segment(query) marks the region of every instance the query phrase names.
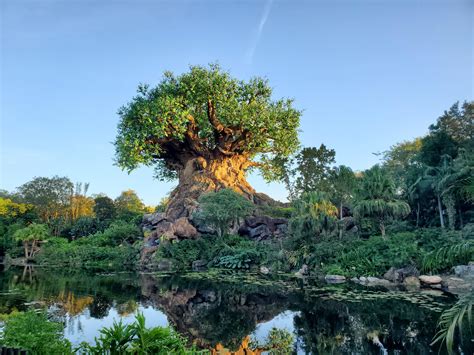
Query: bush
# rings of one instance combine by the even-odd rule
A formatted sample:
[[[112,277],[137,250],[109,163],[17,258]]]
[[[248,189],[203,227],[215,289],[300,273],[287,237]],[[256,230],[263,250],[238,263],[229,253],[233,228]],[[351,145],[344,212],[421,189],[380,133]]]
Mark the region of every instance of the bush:
[[[63,327],[60,323],[52,322],[48,320],[45,313],[37,313],[33,311],[29,311],[24,313],[17,313],[10,316],[5,320],[3,331],[0,336],[0,345],[27,350],[32,354],[73,354],[70,342],[63,337]]]
[[[97,233],[81,239],[76,242],[80,244],[85,244],[99,246],[117,246],[125,244],[132,244],[137,241],[143,238],[143,234],[139,227],[133,224],[127,223],[123,221],[117,221],[112,224],[106,229],[102,232]]]
[[[168,242],[162,244],[156,254],[158,259],[163,258],[171,258],[178,269],[188,269],[192,266],[192,262],[196,260],[206,260],[212,266],[236,269],[248,269],[253,265],[257,265],[262,261],[268,260],[270,249],[265,247],[262,243],[252,241],[242,237],[234,235],[228,235],[223,237],[209,236],[194,240],[184,240],[172,243]]]
[[[239,219],[249,215],[255,206],[251,202],[241,195],[229,189],[223,189],[216,192],[212,192],[202,195],[199,200],[199,211],[193,216],[197,220],[202,221],[216,229],[218,232],[219,236],[223,236],[227,231],[231,222],[237,222]]]
[[[169,327],[162,327],[146,328],[145,323],[145,319],[142,314],[138,314],[134,323],[125,326],[122,321],[114,322],[112,326],[100,329],[100,337],[95,339],[95,345],[90,345],[86,343],[82,343],[79,350],[89,354],[123,354],[127,353],[138,354],[155,354],[159,355],[164,354],[201,354],[208,353],[208,351],[197,351],[194,347],[188,348],[186,344],[186,339]]]
[[[74,223],[71,227],[69,231],[70,236],[74,239],[87,236],[95,233],[102,230],[99,222],[97,219],[90,217],[79,217]]]

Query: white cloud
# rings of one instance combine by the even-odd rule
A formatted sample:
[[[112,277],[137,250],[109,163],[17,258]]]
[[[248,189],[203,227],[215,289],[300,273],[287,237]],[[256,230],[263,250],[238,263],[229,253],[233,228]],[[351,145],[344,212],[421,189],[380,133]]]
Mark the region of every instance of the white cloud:
[[[273,2],[273,0],[267,0],[258,26],[257,31],[249,48],[246,54],[246,61],[249,65],[253,62],[253,58],[257,47],[259,43],[262,33],[270,12]]]

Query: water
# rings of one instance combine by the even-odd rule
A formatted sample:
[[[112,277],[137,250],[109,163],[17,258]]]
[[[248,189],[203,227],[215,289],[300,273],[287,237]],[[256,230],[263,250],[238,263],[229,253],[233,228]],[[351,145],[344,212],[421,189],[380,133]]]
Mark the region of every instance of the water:
[[[178,332],[202,348],[214,348],[219,344],[229,349],[237,350],[247,336],[263,341],[272,327],[284,328],[295,334],[297,353],[327,354],[381,354],[426,354],[438,350],[429,346],[436,331],[436,323],[442,311],[454,303],[455,299],[443,293],[394,291],[350,285],[320,285],[315,282],[293,281],[289,282],[278,278],[264,278],[249,274],[235,274],[220,272],[211,275],[196,273],[180,275],[132,274],[128,273],[110,274],[98,274],[54,269],[30,268],[25,269],[11,268],[0,273],[0,313],[7,313],[14,309],[25,310],[29,307],[47,307],[51,315],[65,323],[65,336],[75,344],[85,341],[92,342],[100,327],[111,325],[114,320],[122,318],[124,322],[132,322],[137,311],[145,313],[148,326],[172,325]]]

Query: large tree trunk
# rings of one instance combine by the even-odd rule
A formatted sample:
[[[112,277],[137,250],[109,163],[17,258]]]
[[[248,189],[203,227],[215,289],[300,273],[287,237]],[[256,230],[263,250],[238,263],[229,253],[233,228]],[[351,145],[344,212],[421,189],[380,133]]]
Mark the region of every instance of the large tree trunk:
[[[182,217],[190,217],[196,208],[198,199],[202,194],[213,191],[217,191],[224,188],[229,188],[241,194],[257,205],[269,204],[276,203],[271,198],[263,194],[258,193],[250,186],[245,177],[245,171],[251,164],[246,156],[239,155],[228,157],[223,157],[219,159],[207,160],[202,157],[198,157],[189,159],[179,174],[179,183],[176,189],[172,192],[166,212],[167,218],[172,221]]]

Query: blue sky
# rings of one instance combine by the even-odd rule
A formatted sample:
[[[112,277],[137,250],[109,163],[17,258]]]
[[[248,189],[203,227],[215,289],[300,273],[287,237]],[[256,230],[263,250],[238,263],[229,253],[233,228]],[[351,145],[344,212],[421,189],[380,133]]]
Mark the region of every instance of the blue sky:
[[[153,180],[151,169],[142,168],[128,175],[113,165],[113,145],[117,122],[117,109],[131,98],[140,82],[157,83],[165,69],[183,73],[190,64],[219,63],[237,77],[268,76],[276,97],[293,97],[297,107],[304,110],[301,125],[301,143],[306,146],[318,146],[323,143],[337,151],[337,163],[364,170],[378,161],[372,153],[386,150],[394,143],[425,134],[429,125],[454,102],[473,99],[473,23],[474,1],[449,0],[443,1],[336,1],[97,1],[1,0],[1,145],[0,188],[11,190],[36,176],[68,175],[73,181],[90,182],[90,193],[104,192],[113,197],[128,188],[135,189],[147,204],[156,204],[174,185]],[[256,189],[281,199],[287,194],[280,184],[267,185],[256,175],[248,178]]]

